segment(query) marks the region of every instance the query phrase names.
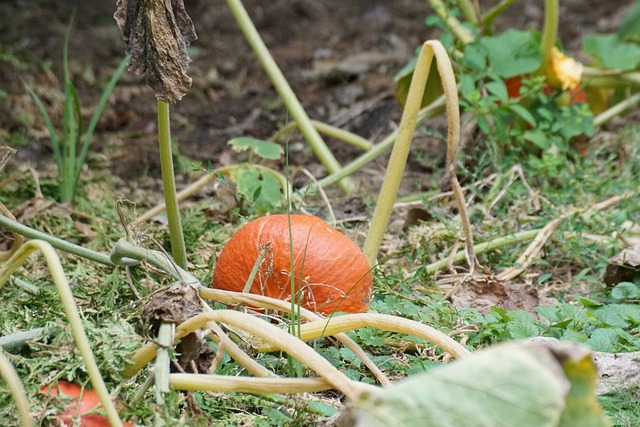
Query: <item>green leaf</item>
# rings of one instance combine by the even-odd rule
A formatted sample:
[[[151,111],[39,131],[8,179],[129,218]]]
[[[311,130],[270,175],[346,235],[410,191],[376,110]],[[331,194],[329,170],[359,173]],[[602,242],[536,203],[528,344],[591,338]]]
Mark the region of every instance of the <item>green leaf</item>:
[[[316,412],[321,414],[326,417],[330,417],[336,414],[338,411],[335,407],[327,403],[320,401],[316,401],[312,400],[307,403],[308,407]]]
[[[556,306],[538,306],[533,309],[543,317],[553,323],[560,321],[560,317],[558,315],[558,311]]]
[[[257,210],[263,213],[272,211],[279,203],[283,201],[283,196],[279,182],[274,174],[251,165],[243,165],[233,170],[231,177],[236,184],[239,193],[248,200],[253,203]]]
[[[255,154],[263,158],[276,160],[280,158],[282,153],[282,149],[280,145],[273,142],[247,137],[232,138],[228,143],[236,152],[240,152],[250,150]]]
[[[507,88],[505,83],[501,80],[492,81],[488,82],[485,86],[488,92],[496,96],[503,103],[507,102],[509,98]]]
[[[570,385],[554,357],[543,346],[527,346],[511,343],[496,346],[476,353],[470,357],[450,364],[438,369],[400,381],[374,395],[368,395],[356,403],[358,409],[356,422],[349,425],[372,427],[475,426],[512,426],[525,427],[552,426],[561,416],[565,404],[564,400]]]
[[[583,346],[562,344],[558,345],[508,343],[499,345],[477,352],[470,357],[444,366],[426,373],[418,374],[379,391],[365,395],[351,406],[344,416],[338,419],[338,424],[360,427],[395,427],[494,426],[498,427],[515,426],[522,427],[555,426],[568,427],[572,426],[605,427],[611,426],[598,402],[595,394],[596,370],[589,351]]]
[[[365,345],[369,347],[381,347],[385,345],[385,342],[383,337],[377,335],[375,330],[371,328],[363,328],[358,331],[358,335]]]
[[[600,302],[595,300],[584,297],[576,296],[575,298],[583,307],[588,308],[592,308],[599,307],[603,305],[604,304]]]
[[[534,128],[536,125],[536,121],[533,115],[524,107],[518,104],[514,104],[509,106],[510,110],[512,111],[518,116]]]
[[[633,322],[637,324],[640,319],[640,306],[633,304],[610,304],[601,307],[593,311],[596,316],[603,322],[608,324],[611,326],[617,326],[622,328],[629,326],[629,322]]]
[[[595,330],[590,337],[585,343],[586,344],[596,351],[607,352],[613,353],[617,350],[618,332],[614,329],[607,329],[601,328]]]
[[[535,337],[540,334],[540,329],[533,323],[519,321],[507,324],[507,328],[513,340],[514,339],[522,339]]]
[[[561,338],[563,341],[567,341],[579,343],[585,343],[588,339],[588,338],[584,333],[576,331],[572,329],[569,329],[564,331]]]
[[[534,129],[529,131],[524,132],[523,136],[524,140],[531,142],[536,146],[544,150],[550,148],[551,144],[550,140],[544,131],[538,129]]]
[[[584,310],[580,308],[567,303],[564,303],[559,306],[560,312],[564,317],[575,321],[581,323],[587,322],[588,318],[587,314]]]
[[[623,42],[616,34],[608,34],[606,35],[598,35],[588,36],[584,38],[584,50],[593,56],[602,67],[626,71],[636,69],[640,64],[640,47],[636,44]]]
[[[498,36],[483,38],[480,42],[488,52],[488,63],[493,72],[497,73],[500,77],[505,78],[531,73],[539,68],[542,58],[542,54],[540,48],[539,35],[530,31],[519,31],[510,29]]]
[[[627,306],[619,304],[613,304],[609,305],[606,305],[593,310],[593,312],[600,321],[604,324],[611,327],[616,327],[625,328],[629,326],[629,322],[630,321],[626,320],[628,310],[626,308]],[[630,315],[634,311],[630,310]]]
[[[481,44],[473,42],[465,46],[464,53],[462,60],[462,65],[473,70],[482,72],[486,70],[487,66],[487,51]]]
[[[611,296],[617,300],[621,300],[636,299],[640,298],[640,287],[634,283],[628,282],[619,282],[611,291]]]

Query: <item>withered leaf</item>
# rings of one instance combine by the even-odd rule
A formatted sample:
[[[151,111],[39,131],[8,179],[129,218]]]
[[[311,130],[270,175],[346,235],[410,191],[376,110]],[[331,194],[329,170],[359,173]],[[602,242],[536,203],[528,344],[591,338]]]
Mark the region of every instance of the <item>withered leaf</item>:
[[[186,73],[190,60],[186,49],[197,37],[191,18],[187,14],[182,0],[117,0],[117,7],[114,17],[127,44],[127,53],[132,56],[128,69],[138,75],[147,72],[147,82],[154,89],[156,97],[166,102],[174,103],[180,100],[190,88],[192,80]]]

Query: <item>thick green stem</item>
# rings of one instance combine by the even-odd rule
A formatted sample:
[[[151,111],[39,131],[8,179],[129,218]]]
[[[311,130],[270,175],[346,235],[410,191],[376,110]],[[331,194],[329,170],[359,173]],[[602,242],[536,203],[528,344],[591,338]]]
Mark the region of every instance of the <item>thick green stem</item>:
[[[3,215],[0,215],[0,226],[20,235],[31,238],[45,241],[55,248],[105,265],[114,266],[114,264],[108,255],[98,253],[83,247],[70,243],[66,241],[42,232],[35,230],[17,222]]]
[[[497,17],[506,9],[513,4],[514,0],[504,0],[503,2],[495,6],[488,11],[482,18],[482,24],[484,27],[484,34],[491,33],[491,27],[494,20]]]
[[[398,131],[396,142],[392,151],[384,181],[381,189],[372,220],[369,233],[364,245],[363,251],[371,266],[375,265],[377,256],[397,195],[402,178],[418,116],[432,61],[434,56],[433,51],[430,47],[423,46],[420,52],[411,82],[405,107]]]
[[[169,104],[161,100],[158,100],[158,133],[159,139],[161,168],[164,196],[166,206],[170,237],[172,253],[174,260],[181,268],[186,269],[187,265],[187,260],[186,249],[176,193],[176,189],[172,153],[169,118]]]
[[[556,43],[558,34],[559,18],[559,0],[545,0],[545,16],[543,34],[541,46],[542,54],[542,60],[541,65],[537,72],[539,74],[545,74],[550,57],[552,48]]]
[[[460,42],[467,44],[473,41],[474,37],[473,33],[462,25],[458,19],[450,15],[448,10],[444,3],[440,0],[428,0],[434,12],[438,15]]]
[[[330,174],[340,169],[340,165],[319,134],[312,124],[307,114],[263,41],[240,0],[227,0],[228,5],[251,47],[268,75],[294,121],[298,122],[298,127],[318,158]],[[352,188],[351,182],[347,179],[342,179],[339,184],[343,191],[350,192]]]
[[[476,27],[478,27],[480,23],[478,14],[477,14],[474,6],[470,0],[458,0],[457,3],[460,10],[465,19]]]
[[[197,288],[202,286],[198,280],[192,275],[173,263],[162,253],[135,246],[124,238],[121,238],[116,244],[112,251],[111,256],[112,262],[119,265],[136,265],[143,261],[173,276],[176,280],[180,280],[188,284]]]

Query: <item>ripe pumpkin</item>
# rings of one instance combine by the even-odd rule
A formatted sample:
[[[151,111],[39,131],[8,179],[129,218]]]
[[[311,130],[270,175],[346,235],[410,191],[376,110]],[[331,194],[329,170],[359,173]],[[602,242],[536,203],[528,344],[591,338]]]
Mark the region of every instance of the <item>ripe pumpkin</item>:
[[[58,381],[57,385],[52,387],[46,386],[41,389],[42,393],[48,394],[53,397],[62,396],[72,399],[65,408],[64,412],[55,415],[55,426],[65,426],[78,425],[81,427],[110,427],[111,425],[106,417],[97,413],[92,413],[96,408],[101,405],[100,399],[95,391],[83,390],[79,385],[63,381]],[[132,422],[123,422],[123,426],[133,427]],[[80,417],[80,424],[73,424],[76,417]]]
[[[357,313],[367,311],[372,294],[372,275],[368,261],[357,244],[319,218],[306,215],[290,215],[296,289],[302,288],[300,302],[303,307],[324,315],[339,312]],[[289,225],[286,213],[258,218],[246,224],[232,236],[220,255],[215,268],[212,284],[212,288],[242,292],[261,250],[266,247],[265,255],[249,292],[285,300],[291,299]]]

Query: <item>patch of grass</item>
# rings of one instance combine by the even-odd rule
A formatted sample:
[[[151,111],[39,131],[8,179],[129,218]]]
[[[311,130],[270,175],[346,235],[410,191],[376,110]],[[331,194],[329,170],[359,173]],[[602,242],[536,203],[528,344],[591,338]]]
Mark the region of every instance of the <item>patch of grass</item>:
[[[599,401],[606,411],[613,425],[617,427],[627,427],[640,425],[640,386],[633,386],[627,388],[605,394],[599,397]]]

